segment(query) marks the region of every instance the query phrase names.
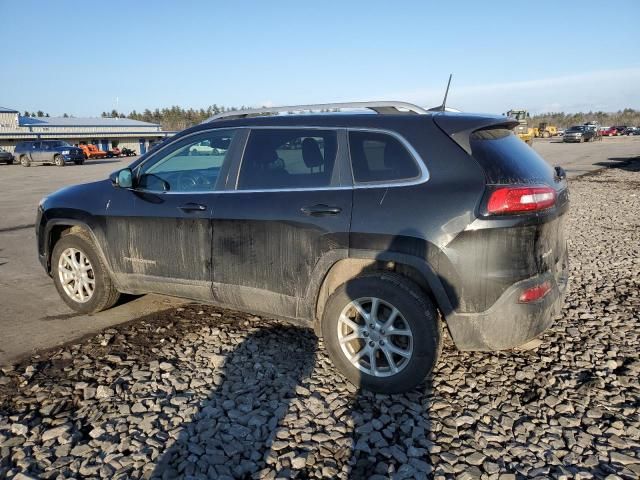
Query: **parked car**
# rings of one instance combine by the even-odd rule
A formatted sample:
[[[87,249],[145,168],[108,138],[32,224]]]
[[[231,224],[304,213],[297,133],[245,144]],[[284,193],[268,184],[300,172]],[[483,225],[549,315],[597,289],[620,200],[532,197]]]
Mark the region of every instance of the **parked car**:
[[[624,130],[623,135],[631,136],[636,135],[640,135],[640,128],[636,127],[628,127]]]
[[[14,162],[14,158],[12,154],[9,152],[0,147],[0,162],[2,162],[7,164],[11,164]]]
[[[601,135],[606,136],[614,136],[618,135],[618,132],[616,127],[604,127],[601,131]]]
[[[578,126],[572,126],[566,130],[563,136],[563,142],[586,142],[593,141],[600,138],[596,130],[587,127],[583,125]]]
[[[92,144],[80,144],[78,147],[82,149],[85,159],[93,159],[97,158],[99,159],[107,157],[107,152],[100,150],[96,145]]]
[[[616,129],[616,134],[617,136],[621,136],[626,134],[625,131],[626,131],[628,127],[627,126],[621,125],[622,126],[617,126],[613,127]]]
[[[26,141],[18,143],[14,151],[14,156],[25,168],[35,164],[54,164],[61,167],[67,162],[72,162],[78,165],[84,164],[84,157],[81,149],[75,147],[64,141],[58,140],[43,140],[39,141]]]
[[[443,322],[459,350],[507,350],[530,341],[549,327],[562,304],[567,283],[568,265],[564,226],[569,204],[566,176],[560,167],[553,168],[513,133],[519,122],[503,117],[428,112],[409,103],[372,102],[364,104],[328,104],[322,109],[369,108],[378,114],[274,115],[280,112],[304,110],[304,106],[225,112],[170,139],[164,147],[141,157],[105,180],[68,187],[44,198],[39,205],[36,223],[39,258],[65,303],[78,312],[96,312],[114,306],[120,294],[161,293],[292,320],[315,328],[336,366],[353,384],[379,392],[401,392],[415,387],[431,371],[441,351]],[[193,147],[205,144],[220,151],[219,155],[189,155]]]

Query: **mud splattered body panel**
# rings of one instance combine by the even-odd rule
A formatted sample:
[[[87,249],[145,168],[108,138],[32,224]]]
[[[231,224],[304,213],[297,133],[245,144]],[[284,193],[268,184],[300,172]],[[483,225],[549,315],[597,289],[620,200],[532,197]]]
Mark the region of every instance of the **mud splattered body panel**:
[[[241,305],[252,310],[273,311],[265,302],[280,306],[290,316],[297,316],[297,301],[303,298],[314,268],[323,256],[333,251],[347,251],[352,197],[351,190],[328,189],[315,191],[265,192],[240,192],[221,196],[214,212],[213,243],[213,264],[214,296],[220,303]],[[341,211],[335,215],[313,216],[304,214],[302,208],[321,204],[338,207]]]

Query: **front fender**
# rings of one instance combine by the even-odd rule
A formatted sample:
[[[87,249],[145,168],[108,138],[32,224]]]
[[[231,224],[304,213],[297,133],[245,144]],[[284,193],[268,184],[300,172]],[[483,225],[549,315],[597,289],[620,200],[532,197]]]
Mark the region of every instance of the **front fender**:
[[[55,228],[60,226],[73,228],[74,227],[80,228],[85,233],[89,236],[102,262],[106,267],[112,279],[116,278],[114,277],[113,272],[101,245],[99,237],[96,233],[96,223],[84,213],[83,218],[65,217],[60,217],[49,219],[43,219],[37,227],[38,249],[39,259],[48,274],[51,276],[51,256],[54,245],[53,238],[53,232]]]

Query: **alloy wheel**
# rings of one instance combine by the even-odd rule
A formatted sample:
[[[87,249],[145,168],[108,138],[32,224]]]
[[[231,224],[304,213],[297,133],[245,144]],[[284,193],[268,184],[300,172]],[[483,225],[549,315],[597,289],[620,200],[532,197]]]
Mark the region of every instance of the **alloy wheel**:
[[[408,365],[413,353],[413,334],[408,323],[400,311],[388,302],[376,297],[365,297],[351,301],[341,312],[337,325],[338,340],[342,351],[350,363],[361,371],[375,377],[386,377],[395,375],[401,371]]]
[[[58,267],[58,273],[61,285],[69,298],[79,303],[86,303],[92,298],[95,288],[95,278],[93,268],[89,259],[81,250],[71,247],[64,250],[59,258]]]

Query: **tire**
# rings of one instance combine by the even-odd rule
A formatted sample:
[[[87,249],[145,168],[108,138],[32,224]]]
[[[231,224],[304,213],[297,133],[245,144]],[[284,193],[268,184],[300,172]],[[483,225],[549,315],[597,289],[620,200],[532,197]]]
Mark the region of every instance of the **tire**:
[[[325,346],[335,366],[353,385],[380,393],[396,393],[409,391],[422,382],[435,366],[441,351],[441,323],[434,305],[418,286],[404,277],[393,273],[382,272],[358,277],[339,286],[327,301],[322,318],[322,332]],[[377,321],[374,329],[368,326],[361,315],[356,314],[355,301],[359,301],[366,314],[371,312],[374,298],[378,300],[377,314],[384,319]],[[399,312],[392,326],[404,334],[394,335],[382,329],[384,321],[389,320],[393,307]],[[360,337],[353,328],[342,320],[345,316],[362,328]],[[391,357],[391,362],[382,348],[388,348],[392,345],[397,350],[402,350],[403,356],[386,350]],[[368,351],[358,359],[353,357],[364,350]],[[372,357],[376,362],[375,375],[372,363]],[[392,369],[392,361],[396,368],[396,374]],[[353,340],[344,340],[354,335]],[[405,335],[407,330],[412,336]],[[357,367],[351,360],[357,362]]]
[[[120,294],[116,289],[105,266],[95,248],[93,243],[86,233],[71,233],[62,237],[54,246],[51,259],[51,271],[57,291],[65,303],[73,310],[82,313],[95,313],[110,308],[118,301]],[[66,256],[71,253],[77,264],[83,258],[79,255],[84,255],[90,268],[86,273],[88,281],[93,281],[93,290],[89,295],[89,288],[79,287],[78,292],[89,297],[83,301],[73,297],[68,291],[74,288],[75,282],[63,284],[62,275],[59,270],[61,266],[68,272],[73,272],[73,266],[61,259],[62,255]],[[86,267],[86,263],[82,260],[81,264]]]
[[[25,155],[24,155],[20,157],[20,162],[23,167],[30,167],[31,165],[30,159]]]
[[[74,161],[75,165],[82,165],[84,164],[84,160],[78,160]]]
[[[59,167],[63,167],[65,166],[65,162],[63,157],[60,155],[55,155],[53,161],[54,159],[54,164]]]
[[[545,131],[545,133],[544,131],[542,135],[543,137],[544,138],[549,138],[550,136],[549,132]]]

